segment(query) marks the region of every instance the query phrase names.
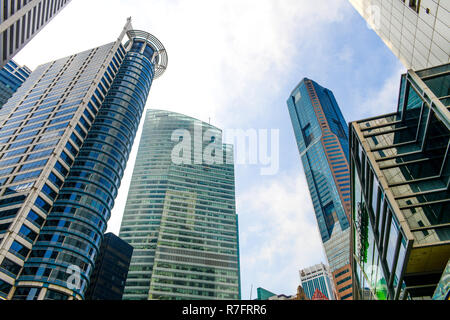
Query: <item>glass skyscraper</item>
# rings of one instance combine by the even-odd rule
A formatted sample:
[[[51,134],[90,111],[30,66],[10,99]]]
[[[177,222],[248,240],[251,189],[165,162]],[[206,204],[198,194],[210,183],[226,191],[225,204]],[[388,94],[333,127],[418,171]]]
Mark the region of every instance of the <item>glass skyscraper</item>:
[[[431,299],[445,269],[450,256],[450,111],[450,63],[418,71],[411,70],[401,78],[397,112],[352,122],[350,128],[352,196],[352,251],[355,298],[362,299],[394,300],[401,299]]]
[[[119,236],[134,247],[132,259],[123,299],[240,299],[240,280],[238,230],[238,220],[235,207],[235,196],[233,150],[231,145],[223,144],[221,130],[211,125],[181,114],[158,110],[151,110],[147,112]]]
[[[11,60],[0,70],[0,109],[14,93],[25,81],[29,76],[32,72],[26,66],[20,67],[15,61]]]
[[[20,50],[58,13],[72,0],[0,0],[0,68],[4,66]]]
[[[167,64],[167,56],[163,46],[156,38],[146,32],[133,30],[129,18],[117,41],[39,66],[0,111],[0,191],[0,297],[7,299],[83,299],[114,202],[153,79],[161,75]]]
[[[298,147],[312,200],[320,233],[339,299],[352,299],[352,286],[350,262],[350,175],[348,161],[348,128],[332,92],[313,81],[305,78],[300,83],[292,92],[287,103]]]

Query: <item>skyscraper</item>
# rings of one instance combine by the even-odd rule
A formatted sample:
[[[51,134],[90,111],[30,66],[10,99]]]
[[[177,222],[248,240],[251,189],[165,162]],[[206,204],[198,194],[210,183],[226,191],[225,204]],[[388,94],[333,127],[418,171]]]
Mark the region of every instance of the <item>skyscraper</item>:
[[[352,295],[351,290],[350,245],[350,185],[348,159],[348,128],[332,92],[313,81],[305,78],[300,83],[292,92],[287,103],[295,135],[314,208],[320,233],[339,299],[351,299]]]
[[[305,292],[306,296],[311,300],[315,294],[317,290],[326,297],[327,300],[335,300],[334,286],[333,286],[331,273],[328,267],[321,263],[304,269],[300,270],[299,275],[300,273],[301,284]]]
[[[416,70],[443,64],[450,62],[450,30],[448,27],[450,5],[449,1],[440,0],[350,0],[350,2],[367,21],[384,42],[406,67]]]
[[[158,110],[148,110],[146,117],[119,235],[135,248],[133,254],[123,299],[240,299],[240,280],[238,230],[238,220],[235,207],[234,169],[232,145],[222,144],[222,131],[211,125],[181,114]]]
[[[29,76],[32,72],[25,66],[22,67],[12,60],[11,59],[0,71],[0,109],[14,93],[25,81]]]
[[[96,260],[94,270],[92,274],[86,296],[86,300],[122,300],[123,293],[133,250],[133,247],[112,233],[106,233],[100,247],[100,252]]]
[[[69,0],[0,0],[0,68],[4,66],[20,50],[59,12],[71,1]]]
[[[167,55],[161,43],[147,32],[132,30],[130,18],[127,22],[117,41],[39,66],[0,111],[2,121],[0,127],[0,297],[11,299],[83,299],[112,207],[114,202],[153,79],[161,76],[167,64]],[[126,34],[129,40],[122,45]]]
[[[450,130],[450,64],[417,71],[409,70],[401,79],[397,111],[392,113],[352,122],[350,127],[352,206],[352,259],[355,299],[395,300],[400,299],[431,299],[443,273],[450,256],[450,159],[449,154]]]

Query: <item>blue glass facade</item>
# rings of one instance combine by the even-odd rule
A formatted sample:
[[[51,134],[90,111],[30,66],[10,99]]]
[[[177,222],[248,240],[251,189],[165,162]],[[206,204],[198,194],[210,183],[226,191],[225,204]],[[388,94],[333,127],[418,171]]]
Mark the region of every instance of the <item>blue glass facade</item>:
[[[325,249],[326,254],[332,273],[339,273],[343,267],[349,269],[349,240],[350,180],[348,160],[348,128],[332,92],[309,79],[304,79],[293,91],[287,102],[288,107],[296,139],[315,212],[319,230]],[[349,294],[348,283],[336,289],[338,290],[345,289],[337,293],[341,296]],[[335,279],[336,283],[341,279]]]
[[[27,138],[35,141],[46,141],[31,147],[23,141],[14,147],[13,154],[1,154],[0,170],[5,167],[5,192],[0,188],[0,203],[4,203],[5,209],[0,207],[0,216],[12,209],[7,217],[12,219],[1,229],[18,230],[14,233],[0,235],[1,245],[12,253],[0,258],[0,279],[13,286],[13,290],[1,292],[2,297],[10,299],[83,299],[118,190],[152,82],[156,75],[155,69],[161,61],[157,51],[161,49],[160,42],[155,46],[149,34],[131,30],[129,21],[116,42],[49,63],[38,68],[22,91],[17,93],[2,111],[13,114],[14,126],[8,129],[9,120],[5,120],[7,142]],[[16,156],[27,161],[20,168],[26,173],[14,176],[15,168],[9,173],[10,159]],[[17,259],[16,251],[21,249],[18,245],[11,246],[11,239],[26,247],[21,259]],[[27,126],[17,131],[13,128],[20,119]],[[130,39],[124,46],[121,42],[126,32]],[[11,135],[21,134],[20,139]]]
[[[20,67],[15,61],[11,60],[0,70],[0,109],[25,81],[29,76],[31,72],[27,67]]]
[[[316,289],[318,289],[329,299],[331,299],[330,295],[329,295],[326,281],[330,282],[329,281],[329,279],[324,277],[325,276],[321,276],[304,282],[302,284],[305,291],[305,293],[309,299],[311,299],[315,293]]]
[[[139,53],[138,41],[125,56],[108,93],[98,112],[86,138],[75,160],[60,192],[33,248],[32,257],[25,265],[24,275],[19,280],[39,280],[44,282],[65,284],[69,275],[66,271],[69,265],[81,266],[81,285],[78,292],[82,296],[87,287],[94,263],[93,259],[96,255],[112,209],[145,104],[153,78],[153,67],[148,57]],[[56,278],[50,278],[51,271],[60,269]],[[33,266],[39,268],[31,278],[27,274],[29,269],[34,274]],[[60,252],[70,252],[70,254],[57,254]]]

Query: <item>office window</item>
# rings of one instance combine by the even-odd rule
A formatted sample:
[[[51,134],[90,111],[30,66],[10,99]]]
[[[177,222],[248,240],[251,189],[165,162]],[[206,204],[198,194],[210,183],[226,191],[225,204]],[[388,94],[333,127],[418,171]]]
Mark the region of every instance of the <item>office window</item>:
[[[415,11],[415,12],[419,13],[420,4],[420,0],[409,0],[409,7]]]
[[[17,254],[19,257],[20,258],[24,259],[28,254],[31,251],[23,245],[16,241],[13,241],[9,251],[12,253]]]
[[[37,214],[37,213],[32,210],[31,209],[27,217],[27,220],[40,227],[41,227],[44,222],[44,218],[43,218]]]
[[[37,234],[26,226],[24,225],[22,225],[21,229],[20,229],[18,234],[24,238],[25,239],[31,241],[29,242],[34,242],[37,236]]]
[[[333,121],[337,128],[337,133],[338,137],[343,138],[347,138],[347,131],[343,128],[342,123],[335,119],[333,119]]]
[[[6,271],[10,274],[14,276],[14,278],[17,276],[20,271],[21,267],[21,266],[12,261],[7,258],[4,258],[4,259],[1,265],[0,264],[0,269],[2,269]]]
[[[302,130],[305,143],[306,147],[308,147],[314,138],[314,136],[312,132],[311,133],[311,128],[310,124],[307,124]]]

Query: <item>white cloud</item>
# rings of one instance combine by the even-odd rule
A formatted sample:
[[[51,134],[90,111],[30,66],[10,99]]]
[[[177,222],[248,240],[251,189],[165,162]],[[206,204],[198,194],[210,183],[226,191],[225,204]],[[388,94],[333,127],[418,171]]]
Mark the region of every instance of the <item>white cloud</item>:
[[[40,64],[113,41],[117,38],[128,16],[132,16],[134,28],[149,31],[161,40],[168,52],[169,64],[166,73],[153,83],[147,106],[179,112],[207,121],[211,117],[212,123],[224,128],[244,126],[247,121],[268,113],[276,106],[266,103],[279,92],[294,58],[310,55],[307,51],[298,53],[299,40],[306,45],[319,40],[326,41],[326,34],[320,33],[323,24],[343,20],[345,8],[350,9],[345,0],[328,1],[290,0],[277,1],[271,0],[225,0],[153,1],[123,0],[78,0],[72,2],[15,57],[19,62],[33,68]],[[109,225],[109,231],[118,232],[137,150],[135,143]],[[135,140],[140,139],[140,130]]]
[[[351,47],[345,46],[338,54],[338,59],[341,61],[349,63],[350,62],[354,61],[354,53]]]
[[[358,120],[376,115],[380,115],[395,112],[397,108],[400,85],[401,74],[405,73],[406,71],[403,67],[399,67],[396,71],[392,73],[390,77],[385,80],[382,86],[378,90],[371,88],[366,92],[365,96],[361,96],[355,92],[358,102],[355,104],[360,106],[357,113]],[[349,119],[353,121],[357,119]]]
[[[115,40],[128,16],[132,16],[134,28],[149,31],[160,39],[168,51],[169,65],[166,73],[154,83],[149,101],[152,107],[182,112],[204,120],[211,118],[219,127],[237,123],[245,123],[241,116],[243,112],[257,116],[268,111],[269,106],[261,103],[266,94],[276,95],[294,58],[299,58],[298,46],[300,40],[306,44],[325,38],[325,34],[320,33],[324,24],[342,20],[350,6],[343,0],[328,1],[288,0],[279,1],[269,0],[213,0],[163,1],[113,0],[77,0],[70,3],[17,57],[20,63],[26,63],[31,67]]]
[[[242,282],[242,294],[245,299],[249,298],[250,286],[265,288],[279,294],[294,294],[300,282],[298,271],[303,268],[322,262],[326,262],[316,221],[304,173],[289,173],[285,173],[267,179],[261,184],[250,189],[237,197],[237,210],[239,214],[240,227],[245,224],[245,229],[241,229],[240,235],[241,255],[241,273],[246,275]]]

